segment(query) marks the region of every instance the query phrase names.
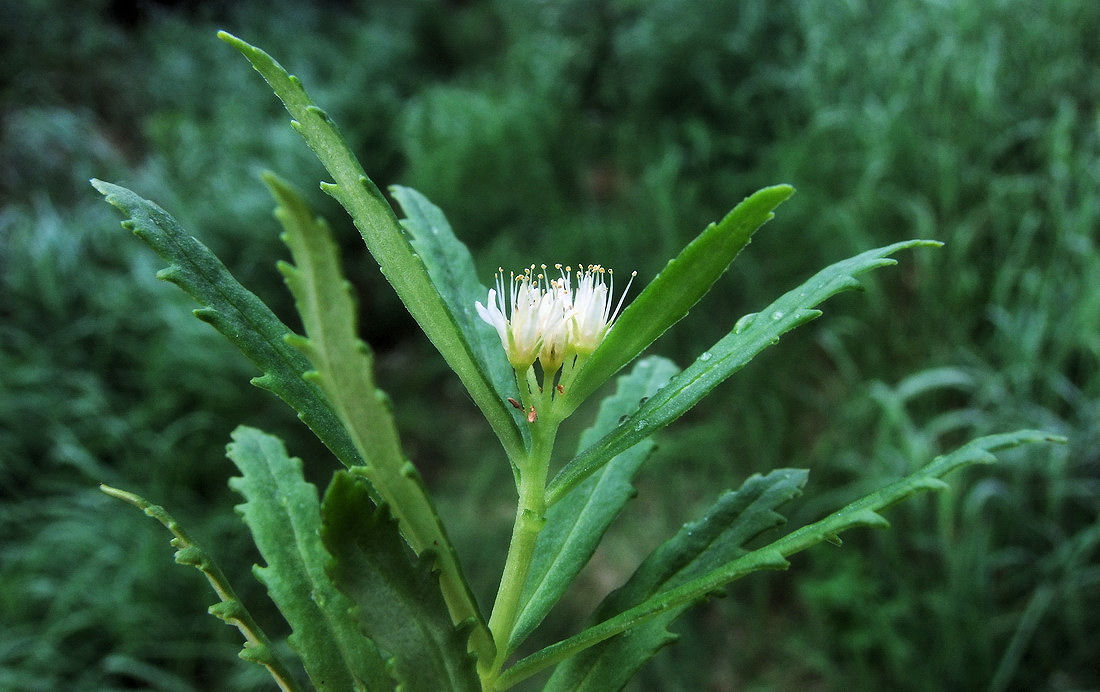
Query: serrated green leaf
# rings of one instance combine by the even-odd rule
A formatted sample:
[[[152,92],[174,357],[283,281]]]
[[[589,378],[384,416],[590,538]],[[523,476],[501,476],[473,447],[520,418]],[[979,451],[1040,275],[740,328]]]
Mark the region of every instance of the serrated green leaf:
[[[243,474],[230,479],[230,487],[243,495],[247,501],[236,508],[249,528],[266,566],[254,568],[254,574],[266,587],[271,598],[293,629],[288,641],[299,654],[315,687],[324,690],[375,690],[392,688],[393,684],[382,659],[372,642],[359,631],[357,622],[350,612],[353,604],[335,587],[324,568],[331,558],[321,541],[320,504],[315,487],[303,479],[300,460],[288,456],[281,441],[254,428],[239,426],[233,434],[226,453]]]
[[[247,641],[238,656],[244,660],[265,666],[281,689],[287,692],[295,692],[300,689],[297,682],[286,667],[275,654],[269,639],[237,596],[220,568],[207,553],[163,507],[151,503],[138,495],[101,484],[100,489],[106,494],[134,505],[159,522],[174,535],[170,543],[177,551],[175,555],[176,562],[182,565],[194,567],[204,574],[221,601],[209,607],[209,613],[229,624],[237,627]]]
[[[509,646],[510,653],[533,631],[562,596],[592,555],[609,526],[635,492],[631,480],[654,447],[653,441],[647,439],[626,450],[587,479],[547,512],[546,523],[539,535],[521,601],[523,605],[515,625]],[[630,374],[619,378],[616,391],[602,402],[595,423],[581,434],[579,444],[581,449],[593,443],[618,424],[619,419],[633,411],[678,372],[677,366],[666,358],[650,357],[638,361]]]
[[[596,618],[606,618],[633,606],[657,592],[672,588],[746,553],[745,545],[765,531],[781,525],[787,521],[775,509],[801,494],[808,475],[807,470],[783,468],[772,471],[765,475],[753,474],[738,489],[725,491],[699,520],[685,524],[678,533],[651,553],[624,585],[608,596],[596,611]]]
[[[308,338],[292,337],[289,343],[304,355],[314,367],[305,376],[320,387],[347,430],[367,463],[399,467],[404,461],[394,421],[373,381],[373,357],[369,346],[357,336],[357,311],[350,283],[343,278],[337,247],[324,220],[314,216],[302,198],[289,184],[268,172],[262,176],[277,203],[275,215],[285,229],[281,238],[290,250],[295,264],[280,262],[278,268],[291,292]]]
[[[405,216],[401,222],[415,251],[423,262],[428,274],[470,347],[471,353],[496,392],[498,400],[517,399],[521,396],[516,385],[515,372],[509,363],[497,332],[476,314],[475,301],[487,301],[487,290],[478,279],[472,257],[467,247],[455,235],[443,212],[422,194],[412,188],[394,185],[389,188]],[[508,408],[519,430],[529,444],[529,430],[521,413]]]
[[[353,612],[363,632],[391,656],[391,671],[403,690],[410,692],[434,692],[438,690],[480,690],[473,657],[467,653],[468,632],[456,629],[440,593],[438,580],[433,572],[433,555],[427,551],[414,563],[385,505],[378,508],[370,501],[366,482],[345,471],[335,473],[322,503],[322,540],[334,558],[328,569],[337,587],[356,604]]]
[[[726,491],[700,520],[685,525],[678,534],[655,550],[624,585],[608,596],[596,610],[594,621],[604,620],[635,606],[658,593],[676,587],[712,570],[746,553],[745,545],[762,532],[784,523],[785,519],[774,510],[781,505],[800,494],[808,473],[800,469],[778,469],[764,476],[755,475],[746,480],[737,491]],[[583,652],[559,665],[547,686],[546,690],[611,690],[621,688],[644,663],[676,638],[665,628],[688,607],[689,603],[671,609]]]
[[[856,501],[819,521],[796,530],[764,547],[749,552],[719,567],[668,590],[663,590],[639,604],[575,635],[524,658],[505,671],[496,681],[499,689],[505,689],[558,662],[574,656],[621,633],[637,628],[656,616],[692,604],[747,574],[766,569],[784,569],[788,567],[786,558],[854,527],[883,525],[877,512],[917,492],[936,488],[927,479],[938,479],[958,469],[974,464],[994,462],[993,453],[1023,444],[1042,442],[1065,442],[1064,438],[1033,430],[1020,431],[978,438],[949,454],[938,457],[920,470]]]
[[[433,282],[424,263],[413,250],[393,210],[348,147],[329,116],[311,102],[301,83],[268,54],[223,30],[218,36],[241,52],[266,81],[294,119],[291,124],[302,136],[335,180],[335,184],[323,184],[322,188],[347,210],[376,261],[401,300],[449,365],[457,374],[497,435],[510,458],[518,459],[525,449],[524,442],[507,403],[498,396],[486,373],[482,371],[472,349]]]
[[[667,265],[626,308],[602,343],[585,363],[562,399],[562,404],[573,410],[597,388],[638,355],[670,327],[684,317],[693,306],[706,294],[739,253],[750,241],[752,234],[772,217],[775,208],[793,194],[794,188],[788,185],[777,185],[762,189],[742,201],[719,222],[710,224],[673,259]]]
[[[599,655],[588,656],[590,650],[582,653],[559,666],[543,688],[543,692],[608,692],[622,689],[635,674],[642,664],[652,658],[663,648],[677,641],[679,636],[665,629],[687,606],[675,610],[658,615],[642,625],[622,633],[598,645]]]
[[[743,367],[762,350],[778,342],[781,335],[822,314],[813,308],[838,292],[859,286],[858,275],[876,268],[897,264],[889,255],[907,248],[940,246],[937,241],[911,240],[868,251],[826,267],[797,288],[785,294],[760,313],[740,318],[732,330],[651,398],[627,420],[568,463],[547,487],[547,502],[552,505],[574,486],[615,455],[673,421],[692,407],[721,382]]]
[[[196,316],[215,327],[264,373],[252,383],[276,394],[296,411],[301,419],[334,454],[341,462],[350,467],[362,464],[360,455],[327,401],[315,387],[301,378],[309,368],[308,359],[283,341],[291,332],[260,299],[241,285],[209,249],[185,231],[174,218],[157,205],[124,188],[94,179],[92,185],[129,219],[123,223],[170,265],[158,273],[158,277],[176,284],[194,298],[202,307],[195,311]]]
[[[275,212],[286,232],[282,236],[292,254],[295,264],[280,263],[280,268],[293,295],[309,339],[296,337],[290,342],[302,351],[316,368],[307,375],[322,388],[367,463],[364,470],[378,496],[393,509],[406,539],[418,555],[430,549],[438,563],[440,584],[455,623],[472,621],[474,642],[480,655],[492,656],[492,640],[464,576],[456,552],[418,473],[401,451],[395,423],[374,382],[372,356],[368,346],[357,337],[357,314],[349,283],[343,279],[336,245],[324,221],[314,216],[299,194],[271,173],[263,177],[279,204]]]

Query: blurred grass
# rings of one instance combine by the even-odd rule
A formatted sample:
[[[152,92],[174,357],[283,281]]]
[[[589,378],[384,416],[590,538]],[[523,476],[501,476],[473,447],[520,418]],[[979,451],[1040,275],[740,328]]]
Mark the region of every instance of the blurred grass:
[[[1015,454],[1001,465],[957,479],[949,492],[896,507],[891,531],[854,535],[846,548],[811,551],[787,573],[748,580],[681,623],[682,640],[647,667],[635,689],[845,688],[1078,689],[1100,686],[1100,375],[1100,188],[1100,4],[1089,2],[771,2],[444,2],[144,4],[37,0],[0,7],[0,37],[7,76],[0,84],[0,316],[0,689],[265,689],[264,677],[236,659],[236,634],[203,612],[212,600],[202,580],[172,564],[166,536],[146,519],[91,490],[98,481],[131,488],[170,508],[210,547],[270,632],[280,628],[246,568],[256,558],[231,510],[223,448],[230,429],[242,420],[280,433],[322,482],[332,462],[276,402],[248,385],[249,365],[189,314],[188,300],[152,277],[158,265],[86,185],[92,175],[126,184],[171,210],[282,316],[295,323],[272,262],[282,255],[258,170],[271,167],[307,188],[323,175],[260,80],[212,35],[222,26],[270,50],[302,79],[341,127],[375,181],[416,186],[444,208],[487,280],[497,265],[589,260],[650,276],[697,231],[759,186],[788,181],[800,189],[715,290],[656,350],[684,362],[721,336],[740,314],[755,310],[829,261],[904,237],[938,237],[947,247],[912,255],[766,354],[670,430],[639,482],[641,492],[545,635],[563,634],[657,542],[711,499],[714,489],[778,465],[812,468],[808,495],[791,509],[792,523],[805,522],[974,435],[1029,426],[1068,435],[1070,445]],[[332,201],[317,193],[312,201],[337,227],[362,301],[364,337],[378,350],[379,380],[395,400],[408,451],[434,487],[483,604],[494,590],[513,503],[508,472],[460,387],[415,330]],[[450,433],[437,434],[442,410]]]

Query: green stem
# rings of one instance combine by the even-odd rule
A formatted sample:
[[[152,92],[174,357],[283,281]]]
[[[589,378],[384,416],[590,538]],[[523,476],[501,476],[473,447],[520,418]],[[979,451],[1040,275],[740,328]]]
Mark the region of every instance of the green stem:
[[[532,559],[537,538],[545,522],[545,490],[550,458],[560,420],[552,414],[552,388],[540,392],[532,392],[531,399],[537,401],[538,419],[531,424],[532,444],[528,457],[519,464],[518,501],[516,519],[500,584],[489,623],[496,647],[495,659],[490,666],[482,668],[481,675],[486,688],[491,688],[493,680],[501,669],[508,655],[508,646],[520,607],[520,602]]]
[[[574,354],[566,358],[566,365],[563,369],[559,383],[564,391],[564,396],[568,397],[573,382],[576,376],[589,357],[585,355]]]
[[[508,553],[497,596],[489,623],[497,648],[496,660],[492,663],[494,672],[500,668],[507,653],[507,646],[518,612],[519,602],[533,553],[535,542],[544,522],[543,516],[544,508],[543,493],[545,474],[521,473],[520,499]]]
[[[239,656],[243,659],[262,665],[267,669],[283,692],[296,692],[300,689],[294,677],[279,659],[275,657],[274,646],[235,593],[224,574],[201,547],[194,543],[190,536],[163,507],[151,503],[136,494],[100,484],[99,489],[106,494],[135,506],[158,521],[174,535],[170,544],[178,550],[175,557],[177,563],[194,567],[204,574],[221,601],[209,609],[210,614],[237,627],[247,642]]]
[[[520,389],[523,394],[522,398],[527,405],[531,405],[535,403],[541,403],[541,399],[538,394],[542,391],[537,378],[533,367],[528,367],[524,373],[523,377],[523,381],[519,383]]]

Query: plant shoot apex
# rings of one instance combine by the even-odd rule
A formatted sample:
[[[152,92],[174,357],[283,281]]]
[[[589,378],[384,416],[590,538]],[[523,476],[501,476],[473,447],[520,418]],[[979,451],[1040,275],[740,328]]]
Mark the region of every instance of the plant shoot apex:
[[[550,280],[544,264],[539,272],[533,264],[520,274],[512,272],[506,282],[503,268],[498,269],[494,287],[488,291],[487,304],[476,302],[475,307],[480,318],[495,328],[512,367],[523,372],[538,360],[544,373],[553,374],[567,361],[575,357],[587,357],[598,347],[614,323],[624,303],[626,294],[637,272],[633,272],[617,303],[614,302],[614,272],[599,265],[581,265],[574,271],[573,267],[557,264],[558,278]]]

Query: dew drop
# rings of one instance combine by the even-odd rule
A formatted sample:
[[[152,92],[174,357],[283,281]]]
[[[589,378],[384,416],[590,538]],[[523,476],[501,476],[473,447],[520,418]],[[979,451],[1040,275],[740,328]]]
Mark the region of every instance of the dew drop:
[[[626,415],[623,415],[619,417],[618,422],[620,425],[625,422],[628,418],[630,416]]]
[[[758,313],[750,313],[743,316],[735,323],[733,331],[734,333],[739,334],[749,327]]]
[[[699,360],[704,362],[708,361],[712,358],[712,354],[708,351],[703,353],[699,356]]]
[[[779,320],[783,318],[785,314],[781,311],[776,310],[778,311],[773,312],[771,316],[772,321],[773,320]]]

